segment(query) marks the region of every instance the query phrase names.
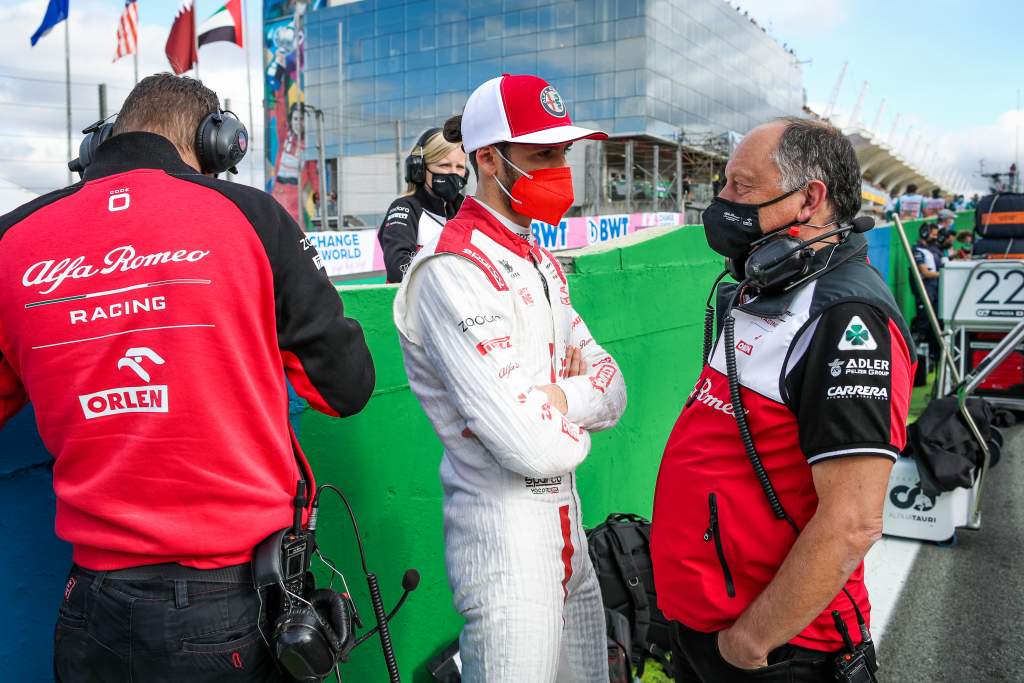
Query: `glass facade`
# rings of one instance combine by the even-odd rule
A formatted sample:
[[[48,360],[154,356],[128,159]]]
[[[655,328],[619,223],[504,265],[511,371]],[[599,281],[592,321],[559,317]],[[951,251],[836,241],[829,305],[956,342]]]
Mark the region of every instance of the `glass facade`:
[[[614,136],[648,135],[674,140],[681,128],[688,133],[745,132],[758,123],[775,116],[800,113],[803,103],[802,74],[795,57],[723,0],[585,0],[554,2],[547,0],[364,0],[310,10],[305,19],[304,77],[306,101],[324,110],[327,157],[395,154],[397,121],[401,121],[401,150],[407,150],[422,131],[461,111],[469,94],[479,84],[502,73],[534,73],[550,81],[564,97],[575,122],[600,127]],[[344,135],[339,135],[337,112],[342,106]]]

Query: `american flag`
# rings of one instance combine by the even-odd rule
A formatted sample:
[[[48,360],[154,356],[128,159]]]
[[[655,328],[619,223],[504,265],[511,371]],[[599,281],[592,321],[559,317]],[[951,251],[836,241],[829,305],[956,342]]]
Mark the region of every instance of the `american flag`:
[[[137,48],[137,38],[138,22],[136,0],[125,0],[125,7],[118,23],[116,38],[117,42],[114,62],[123,57],[136,52]]]

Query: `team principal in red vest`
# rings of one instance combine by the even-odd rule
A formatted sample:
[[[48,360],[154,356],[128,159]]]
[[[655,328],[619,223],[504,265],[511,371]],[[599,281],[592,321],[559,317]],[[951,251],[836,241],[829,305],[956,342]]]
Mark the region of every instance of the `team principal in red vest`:
[[[736,293],[736,284],[719,287],[720,336],[667,442],[655,494],[652,547],[658,605],[674,625],[674,656],[684,681],[833,681],[834,653],[846,649],[834,612],[856,646],[862,641],[857,612],[868,627],[871,614],[861,560],[881,534],[883,504],[890,470],[904,444],[914,361],[907,328],[880,274],[866,262],[866,238],[852,227],[860,205],[860,171],[851,145],[836,127],[820,122],[787,117],[761,126],[746,135],[726,165],[726,185],[702,216],[711,248],[730,259],[742,279],[756,273],[751,265],[773,263],[764,254],[785,255],[785,240],[806,252],[806,263],[774,284],[764,278]],[[753,448],[745,446],[737,416],[745,416]],[[756,453],[767,477],[757,477],[751,452]],[[730,365],[739,385],[729,386]]]
[[[350,416],[363,408],[374,386],[374,368],[359,324],[343,315],[341,300],[324,272],[317,252],[285,210],[264,191],[210,177],[208,155],[196,138],[201,122],[220,111],[217,95],[196,80],[161,74],[143,79],[127,97],[110,138],[100,145],[81,182],[41,197],[0,218],[0,427],[30,399],[35,407],[39,432],[54,459],[53,476],[57,501],[56,534],[73,545],[74,564],[64,592],[55,637],[55,672],[60,681],[281,681],[258,627],[267,633],[266,616],[254,591],[248,565],[254,545],[292,522],[292,501],[300,474],[312,485],[312,474],[289,427],[285,375],[315,409],[333,416]]]

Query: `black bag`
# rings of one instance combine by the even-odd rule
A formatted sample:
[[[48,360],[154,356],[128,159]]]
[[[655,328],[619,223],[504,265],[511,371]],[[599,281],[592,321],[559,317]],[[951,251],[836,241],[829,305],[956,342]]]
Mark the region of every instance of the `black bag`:
[[[988,195],[979,200],[975,213],[975,233],[983,238],[1024,238],[1024,194],[1007,192]]]
[[[667,676],[674,677],[674,670],[666,655],[671,649],[671,627],[657,606],[650,549],[651,522],[637,515],[625,513],[612,513],[601,525],[587,531],[589,554],[597,575],[605,608],[626,616],[631,626],[631,662],[636,668],[636,676],[642,676],[646,659],[652,658],[661,664]]]
[[[604,609],[607,627],[607,638],[609,673],[609,683],[633,683],[632,668],[630,663],[631,641],[631,626],[627,618],[619,612]]]

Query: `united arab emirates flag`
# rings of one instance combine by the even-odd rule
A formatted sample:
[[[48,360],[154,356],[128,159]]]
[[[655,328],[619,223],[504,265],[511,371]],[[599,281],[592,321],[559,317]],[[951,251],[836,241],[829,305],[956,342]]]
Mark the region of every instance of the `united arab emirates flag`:
[[[243,47],[242,0],[227,0],[226,4],[219,9],[199,26],[197,40],[198,46],[220,41],[231,42]]]

